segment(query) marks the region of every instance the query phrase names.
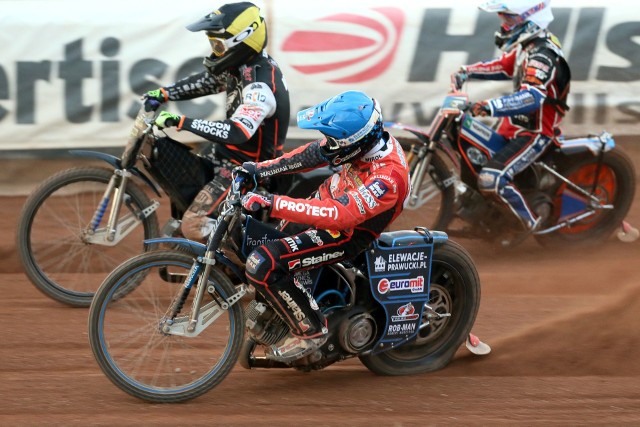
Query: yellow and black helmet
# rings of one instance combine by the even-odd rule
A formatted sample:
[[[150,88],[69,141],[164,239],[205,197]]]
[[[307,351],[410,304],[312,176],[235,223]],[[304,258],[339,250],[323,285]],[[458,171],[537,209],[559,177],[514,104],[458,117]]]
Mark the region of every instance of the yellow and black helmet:
[[[239,2],[226,4],[185,28],[193,32],[204,31],[211,45],[212,53],[210,57],[205,60],[205,65],[213,66],[217,71],[221,71],[221,69],[240,65],[254,55],[261,52],[267,44],[267,32],[265,20],[260,15],[260,9],[251,2]]]

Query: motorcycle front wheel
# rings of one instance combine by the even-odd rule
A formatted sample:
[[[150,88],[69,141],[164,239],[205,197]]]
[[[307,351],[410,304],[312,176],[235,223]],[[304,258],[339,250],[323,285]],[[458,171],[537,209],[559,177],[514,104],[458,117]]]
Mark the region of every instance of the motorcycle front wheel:
[[[196,336],[191,337],[163,330],[168,325],[186,323],[196,291],[195,286],[182,303],[182,311],[170,321],[165,317],[181,291],[194,261],[192,255],[174,251],[156,251],[139,255],[121,265],[109,275],[96,293],[89,314],[89,340],[96,361],[107,377],[120,389],[133,396],[146,401],[161,403],[181,402],[200,396],[221,382],[232,369],[238,357],[244,333],[244,317],[240,304],[234,304],[223,310],[220,305],[236,292],[229,278],[213,267],[211,271],[202,304],[200,323],[220,315]]]
[[[96,290],[106,275],[122,262],[146,250],[142,240],[159,236],[158,218],[155,212],[142,220],[140,224],[116,245],[110,246],[87,242],[86,232],[114,172],[105,168],[83,167],[61,171],[41,183],[27,199],[20,215],[16,235],[16,242],[19,258],[29,279],[38,289],[51,298],[67,305],[79,307],[88,307]],[[129,181],[125,190],[124,203],[120,210],[119,218],[132,213],[136,215],[152,203],[141,188]],[[99,226],[104,227],[109,213],[105,214]]]
[[[456,242],[449,240],[434,247],[432,262],[429,299],[423,310],[421,326],[414,340],[397,348],[378,354],[359,357],[362,363],[371,371],[380,375],[408,375],[434,371],[442,368],[449,364],[458,349],[468,336],[474,323],[479,308],[481,291],[479,275],[472,259],[468,252]],[[434,317],[433,312],[443,315],[450,314],[450,316]]]

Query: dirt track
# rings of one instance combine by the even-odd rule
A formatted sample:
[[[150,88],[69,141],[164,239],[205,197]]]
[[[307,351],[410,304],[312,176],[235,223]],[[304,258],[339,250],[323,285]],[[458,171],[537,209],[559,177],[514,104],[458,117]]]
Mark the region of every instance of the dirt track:
[[[478,359],[462,348],[451,366],[436,373],[410,377],[377,377],[355,359],[309,374],[286,370],[247,371],[238,366],[218,388],[189,403],[177,405],[150,405],[124,394],[106,379],[94,361],[87,341],[86,322],[87,310],[67,308],[40,294],[21,273],[15,254],[14,237],[16,218],[25,197],[1,197],[0,230],[4,231],[0,244],[2,297],[0,301],[0,425],[253,425],[455,425],[520,424],[529,425],[640,424],[640,267],[640,240],[626,245],[613,238],[603,247],[560,252],[544,250],[532,241],[505,253],[490,252],[479,242],[460,240],[473,256],[482,280],[482,303],[474,332],[493,347],[491,355]],[[27,170],[46,174],[51,165],[1,161],[3,171],[23,172],[12,179],[18,192],[39,174],[23,174]],[[640,145],[623,145],[640,173]],[[640,227],[640,202],[636,199],[627,220]]]

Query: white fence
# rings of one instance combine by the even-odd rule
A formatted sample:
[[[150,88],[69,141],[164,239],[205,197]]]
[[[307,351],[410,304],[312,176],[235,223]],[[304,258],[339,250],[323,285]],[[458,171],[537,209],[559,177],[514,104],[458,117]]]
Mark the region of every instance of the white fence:
[[[220,5],[209,0],[158,1],[148,2],[115,0],[106,2],[50,0],[0,0],[1,43],[0,68],[0,151],[84,147],[111,147],[123,145],[142,93],[201,69],[201,59],[210,49],[202,33],[191,33],[183,27]],[[277,59],[285,74],[291,94],[292,113],[347,89],[361,89],[380,100],[385,118],[426,127],[448,87],[450,73],[460,65],[497,56],[492,36],[499,23],[496,16],[479,11],[476,1],[409,0],[325,1],[274,0],[254,2],[262,7],[269,29],[269,53]],[[626,2],[552,1],[556,18],[550,27],[563,41],[573,74],[570,106],[564,128],[567,134],[580,134],[605,128],[617,134],[635,134],[640,123],[640,11]],[[193,117],[220,119],[222,95],[168,105],[170,110]],[[473,83],[468,87],[473,98],[478,99],[510,91],[511,83]],[[291,124],[289,138],[311,139],[317,136]],[[188,142],[196,137],[183,131],[179,138]]]

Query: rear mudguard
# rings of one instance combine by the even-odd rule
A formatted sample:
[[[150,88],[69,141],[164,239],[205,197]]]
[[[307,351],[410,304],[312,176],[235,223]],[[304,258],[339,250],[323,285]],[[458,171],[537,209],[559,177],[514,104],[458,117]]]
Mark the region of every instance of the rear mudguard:
[[[121,159],[115,156],[105,153],[86,150],[70,150],[69,153],[77,157],[98,159],[107,163],[115,169],[122,169]],[[154,183],[135,166],[128,170],[137,177],[139,178],[152,189],[157,196],[162,197],[160,191],[155,183]]]
[[[422,244],[440,244],[448,240],[448,235],[444,232],[440,231],[430,230],[424,227],[417,227],[413,230],[402,230],[390,232],[385,232],[380,235],[378,239],[379,246],[388,247],[398,247]]]
[[[611,134],[604,132],[602,134],[579,138],[570,139],[558,138],[557,141],[561,152],[567,155],[570,155],[589,152],[596,157],[601,152],[607,152],[615,148],[615,142]]]

